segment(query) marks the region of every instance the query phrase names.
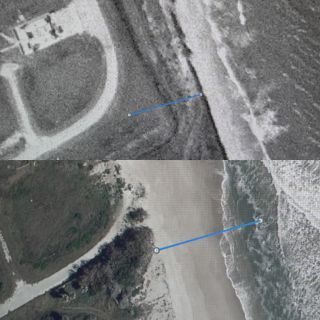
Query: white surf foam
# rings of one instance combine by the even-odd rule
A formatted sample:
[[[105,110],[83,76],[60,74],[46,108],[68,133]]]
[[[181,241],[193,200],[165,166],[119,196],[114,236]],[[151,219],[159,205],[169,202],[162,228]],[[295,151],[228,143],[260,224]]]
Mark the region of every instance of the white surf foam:
[[[264,163],[273,177],[274,183],[278,193],[285,192],[289,202],[300,211],[302,211],[313,226],[320,230],[320,196],[319,198],[320,190],[320,161],[291,160],[289,161],[265,161]]]
[[[290,295],[290,299],[295,308],[301,311],[301,319],[319,319],[320,315],[320,311],[319,307],[320,301],[320,286],[319,284],[320,266],[319,245],[320,233],[318,229],[313,227],[308,221],[305,214],[299,210],[296,206],[293,206],[284,192],[279,195],[278,218],[278,235],[286,266],[290,271],[290,279],[293,289]]]
[[[234,258],[234,254],[233,250],[232,239],[226,234],[221,238],[220,245],[222,254],[224,258],[226,267],[227,275],[232,284],[232,285],[239,300],[242,308],[244,312],[246,320],[254,320],[252,316],[252,311],[250,307],[251,304],[249,295],[248,294],[248,288],[245,287],[244,283],[235,283],[231,275],[236,268]],[[222,183],[222,193],[221,202],[223,213],[223,224],[225,228],[227,227],[226,223],[228,220],[228,226],[233,223],[229,221],[231,217],[228,208],[229,182],[229,176],[226,170],[226,165],[224,161],[224,177]]]
[[[267,103],[259,98],[256,102],[251,103],[246,90],[237,76],[232,65],[232,52],[224,41],[224,36],[212,16],[213,1],[203,0],[191,4],[181,0],[176,0],[176,7],[177,15],[182,28],[186,36],[186,42],[193,53],[192,61],[200,80],[205,94],[208,100],[213,117],[223,144],[230,159],[244,159],[250,157],[254,159],[268,158],[265,144],[278,138],[287,128],[278,125],[276,112],[267,109]],[[242,13],[241,19],[244,23],[243,8],[240,4],[239,8]],[[224,70],[218,64],[217,57],[222,63]],[[255,111],[259,106],[259,112]],[[251,37],[246,37],[247,41]]]

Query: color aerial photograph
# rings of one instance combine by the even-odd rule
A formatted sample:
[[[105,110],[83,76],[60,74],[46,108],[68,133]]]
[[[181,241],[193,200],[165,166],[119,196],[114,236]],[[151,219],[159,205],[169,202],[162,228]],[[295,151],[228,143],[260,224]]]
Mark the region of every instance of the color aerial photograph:
[[[66,160],[126,159],[157,160],[261,160],[320,159],[320,99],[318,87],[320,80],[320,3],[315,0],[68,0],[0,0],[0,159],[11,160],[57,159]]]
[[[137,161],[133,160],[111,161],[89,161],[0,161],[0,318],[6,320],[167,320],[221,320],[307,320],[320,318],[320,238],[319,199],[320,161]]]

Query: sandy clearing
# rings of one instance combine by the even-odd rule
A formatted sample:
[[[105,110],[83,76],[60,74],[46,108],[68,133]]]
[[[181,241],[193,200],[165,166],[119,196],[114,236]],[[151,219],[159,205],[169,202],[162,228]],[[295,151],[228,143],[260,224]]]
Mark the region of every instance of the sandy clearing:
[[[218,172],[222,172],[222,163],[215,161],[119,161],[122,167],[122,174],[128,183],[136,183],[141,182],[146,188],[146,197],[143,202],[143,206],[149,214],[146,224],[151,227],[155,235],[156,245],[161,246],[210,232],[222,229],[221,216],[221,187],[222,177]],[[169,287],[176,319],[221,319],[240,320],[245,318],[239,301],[227,276],[223,258],[219,243],[220,237],[216,237],[207,240],[162,252],[158,255],[165,265]]]

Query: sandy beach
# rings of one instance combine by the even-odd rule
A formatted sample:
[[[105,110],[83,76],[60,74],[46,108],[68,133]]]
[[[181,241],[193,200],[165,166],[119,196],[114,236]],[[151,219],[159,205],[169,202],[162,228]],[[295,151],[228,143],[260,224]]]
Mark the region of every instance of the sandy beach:
[[[122,168],[122,174],[128,183],[136,183],[140,182],[146,187],[146,194],[143,204],[149,215],[145,223],[154,231],[156,245],[160,247],[197,236],[222,229],[221,216],[221,199],[222,163],[217,161],[119,161]],[[159,254],[165,266],[169,288],[176,319],[211,319],[238,320],[245,319],[240,303],[227,276],[223,258],[219,246],[220,236],[201,241],[164,251]]]

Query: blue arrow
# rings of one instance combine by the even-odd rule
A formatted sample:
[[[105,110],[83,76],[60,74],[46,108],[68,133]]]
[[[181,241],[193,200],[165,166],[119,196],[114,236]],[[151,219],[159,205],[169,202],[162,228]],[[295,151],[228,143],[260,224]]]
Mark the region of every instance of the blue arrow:
[[[200,93],[199,93],[192,96],[189,96],[181,98],[177,100],[173,101],[163,104],[159,104],[151,106],[146,108],[142,108],[136,111],[132,112],[128,114],[129,117],[136,116],[141,115],[139,114],[151,112],[157,109],[173,105],[189,101],[202,96],[204,94]]]

